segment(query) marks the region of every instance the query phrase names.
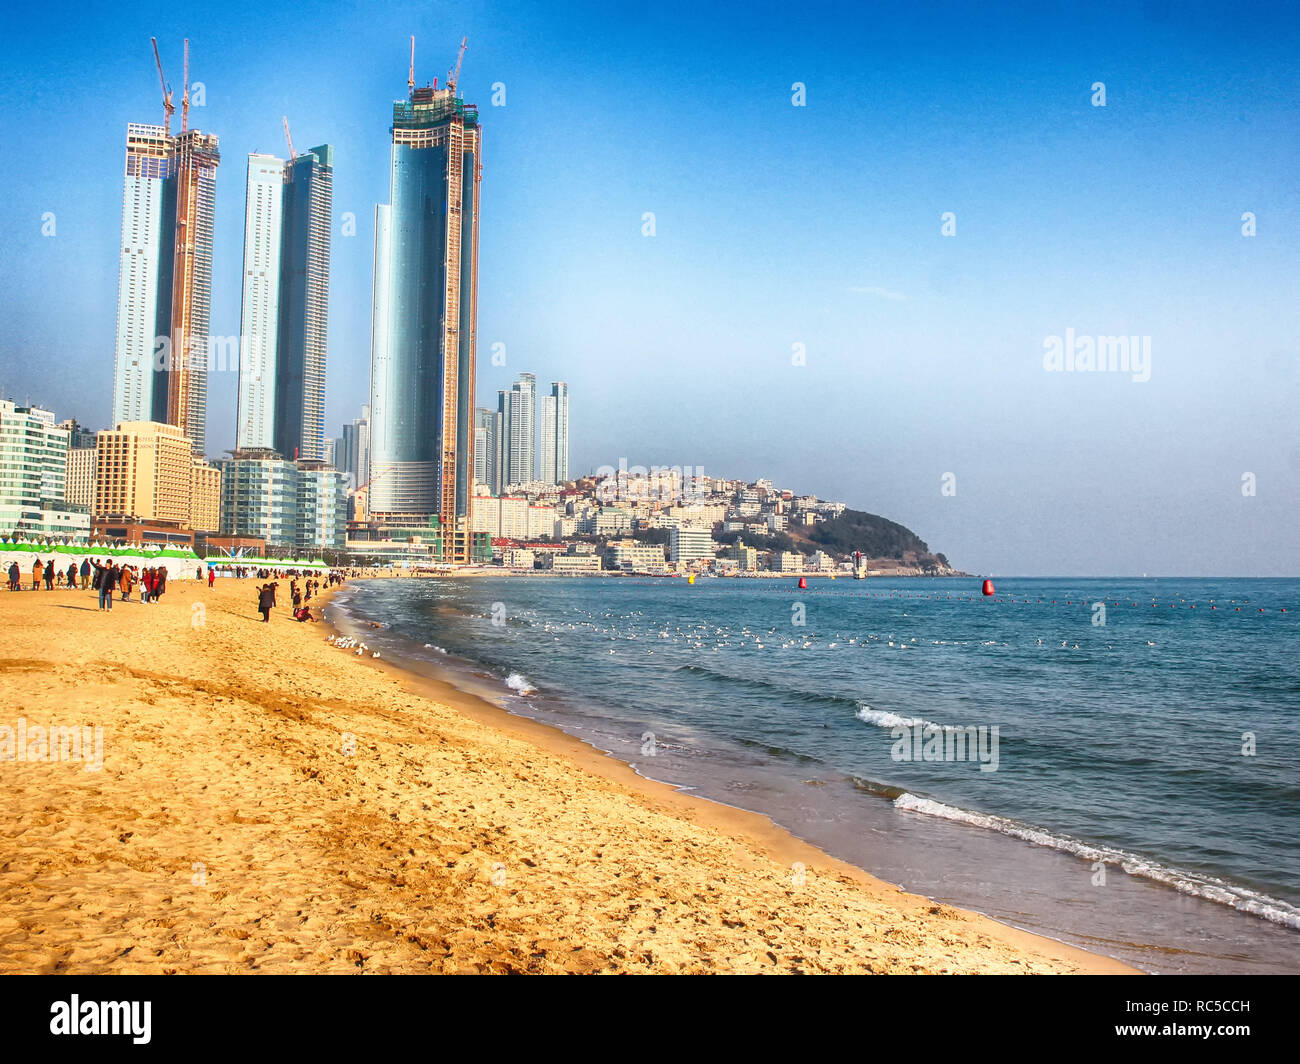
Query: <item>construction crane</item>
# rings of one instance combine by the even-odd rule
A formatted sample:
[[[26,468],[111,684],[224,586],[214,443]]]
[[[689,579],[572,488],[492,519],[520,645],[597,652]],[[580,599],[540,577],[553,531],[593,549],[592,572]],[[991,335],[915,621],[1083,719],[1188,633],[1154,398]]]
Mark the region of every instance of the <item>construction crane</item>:
[[[413,92],[415,83],[414,78],[414,36],[410,36],[410,68],[408,80],[408,90]]]
[[[467,37],[463,37],[459,48],[459,52],[454,70],[448,73],[447,86],[452,96],[454,97],[465,52],[467,45]]]
[[[291,163],[296,157],[291,137],[287,116],[283,116],[283,121],[284,131],[288,147]]]
[[[182,135],[188,130],[189,90],[189,39],[184,40],[184,86],[182,102]]]
[[[158,71],[163,98],[165,114],[165,120],[164,124],[166,133],[170,137],[170,123],[174,108],[172,101],[173,93],[164,76],[157,46],[156,38],[151,38],[156,65]]]

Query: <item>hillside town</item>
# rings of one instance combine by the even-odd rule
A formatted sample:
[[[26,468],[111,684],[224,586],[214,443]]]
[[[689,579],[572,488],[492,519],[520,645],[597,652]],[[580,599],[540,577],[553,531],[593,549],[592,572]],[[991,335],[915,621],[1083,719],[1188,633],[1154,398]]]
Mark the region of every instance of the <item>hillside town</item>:
[[[24,407],[0,400],[0,541],[56,546],[103,545],[185,551],[210,560],[271,558],[421,570],[446,569],[452,565],[439,519],[400,529],[367,510],[368,487],[356,474],[365,450],[331,446],[339,461],[288,461],[275,452],[236,451],[209,463],[193,456],[189,440],[175,427],[153,423],[121,423],[112,431],[91,432],[40,407]],[[759,479],[755,482],[707,476],[701,467],[630,467],[622,461],[573,480],[512,483],[493,494],[492,485],[475,479],[469,521],[469,558],[458,567],[519,573],[759,576],[771,574],[948,575],[948,562],[901,525]]]

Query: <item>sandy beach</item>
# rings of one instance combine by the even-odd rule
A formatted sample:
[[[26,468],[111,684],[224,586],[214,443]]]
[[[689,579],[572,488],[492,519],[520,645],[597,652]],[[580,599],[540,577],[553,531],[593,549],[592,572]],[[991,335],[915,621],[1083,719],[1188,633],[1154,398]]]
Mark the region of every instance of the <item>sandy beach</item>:
[[[24,728],[30,754],[36,727],[102,728],[102,761],[0,760],[8,800],[0,837],[0,972],[127,973],[335,972],[990,973],[1130,972],[1124,965],[903,892],[798,841],[766,819],[679,793],[553,729],[508,714],[458,691],[327,644],[325,625],[294,623],[282,604],[266,625],[255,612],[255,581],[221,580],[215,588],[177,581],[158,605],[119,602],[101,614],[90,591],[0,594],[0,666],[8,696],[0,727]]]

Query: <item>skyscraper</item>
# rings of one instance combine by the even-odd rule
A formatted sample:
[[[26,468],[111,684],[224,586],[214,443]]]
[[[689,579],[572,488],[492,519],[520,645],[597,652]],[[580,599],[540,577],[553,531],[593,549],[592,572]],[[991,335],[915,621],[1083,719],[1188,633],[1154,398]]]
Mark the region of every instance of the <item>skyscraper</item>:
[[[474,478],[477,482],[487,486],[493,495],[499,495],[501,491],[500,470],[501,446],[501,415],[499,411],[494,411],[483,408],[475,408],[475,429],[474,452],[475,471]]]
[[[289,460],[325,461],[324,415],[332,202],[333,148],[323,144],[286,161],[268,155],[251,154],[248,163],[236,448],[272,448]]]
[[[533,482],[537,479],[535,455],[536,425],[536,377],[529,373],[521,373],[510,390],[498,392],[498,404],[501,417],[501,486]]]
[[[341,436],[337,442],[334,467],[348,475],[348,490],[354,491],[365,484],[369,478],[370,424],[370,405],[363,405],[361,418],[343,426]]]
[[[540,466],[539,479],[548,484],[561,484],[568,480],[568,461],[569,439],[568,421],[569,409],[568,387],[566,382],[553,382],[551,395],[542,397],[540,420]]]
[[[161,421],[181,428],[198,456],[204,453],[206,433],[207,366],[216,170],[220,161],[217,136],[190,129],[173,138],[164,127],[129,123],[127,135],[115,353],[113,424],[129,421]]]
[[[372,329],[371,418],[369,505],[372,519],[381,526],[400,527],[439,522],[444,532],[443,557],[456,561],[468,560],[473,437],[474,383],[481,136],[476,107],[467,104],[450,88],[415,88],[412,75],[408,100],[394,102],[390,175],[390,204],[377,206]]]

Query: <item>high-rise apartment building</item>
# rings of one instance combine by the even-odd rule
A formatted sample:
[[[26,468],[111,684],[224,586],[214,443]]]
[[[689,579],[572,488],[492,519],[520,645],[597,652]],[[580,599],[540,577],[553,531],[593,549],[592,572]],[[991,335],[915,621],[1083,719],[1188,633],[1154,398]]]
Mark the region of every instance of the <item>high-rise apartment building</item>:
[[[561,484],[568,480],[569,424],[569,399],[567,382],[553,382],[551,394],[541,398],[540,429],[540,461],[539,480],[548,484]]]
[[[322,462],[289,461],[270,449],[242,450],[215,462],[223,475],[219,525],[224,536],[261,538],[273,549],[312,550],[341,549],[345,543],[347,516],[346,474],[327,468]]]
[[[369,480],[370,444],[370,406],[365,404],[362,408],[362,417],[342,426],[342,434],[336,442],[334,467],[348,476],[348,491],[355,491]]]
[[[529,373],[521,373],[510,390],[498,392],[498,406],[501,417],[502,463],[500,476],[502,491],[509,485],[535,482],[537,478],[537,468],[535,456],[536,428],[536,377]]]
[[[501,447],[501,412],[476,407],[475,416],[475,437],[474,441],[475,481],[488,487],[492,495],[499,495],[501,491],[500,471]]]
[[[90,513],[93,506],[96,469],[96,447],[68,448],[66,463],[66,500],[72,506]]]
[[[390,170],[390,203],[377,207],[374,266],[369,501],[371,519],[380,525],[397,528],[438,524],[445,533],[447,560],[466,561],[470,556],[469,512],[473,471],[473,426],[479,196],[481,168],[481,132],[476,108],[465,103],[452,88],[415,88],[412,77],[408,100],[394,102]]]
[[[96,432],[85,428],[74,419],[68,419],[58,423],[57,427],[68,432],[68,444],[66,465],[65,498],[70,506],[89,513],[93,505],[95,470],[95,458]]]
[[[35,407],[20,407],[7,400],[0,400],[0,536],[65,536],[83,539],[89,534],[89,510],[79,511],[66,501],[66,484],[69,429],[55,425],[54,413]]]
[[[172,137],[164,127],[129,123],[127,134],[115,352],[113,423],[155,421],[179,426],[197,455],[202,456],[205,444],[215,177],[220,158],[217,136],[190,129]]]
[[[289,460],[325,461],[324,417],[333,172],[333,148],[323,144],[286,161],[269,155],[251,154],[248,161],[236,445],[238,449],[273,448]]]

